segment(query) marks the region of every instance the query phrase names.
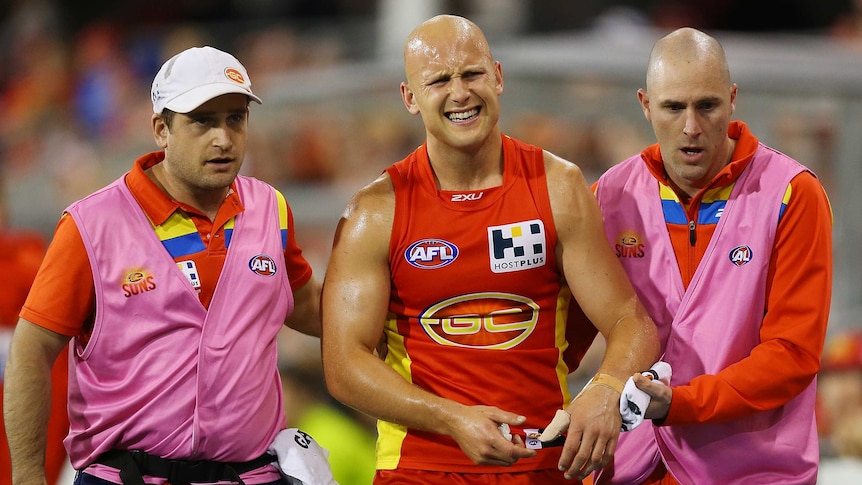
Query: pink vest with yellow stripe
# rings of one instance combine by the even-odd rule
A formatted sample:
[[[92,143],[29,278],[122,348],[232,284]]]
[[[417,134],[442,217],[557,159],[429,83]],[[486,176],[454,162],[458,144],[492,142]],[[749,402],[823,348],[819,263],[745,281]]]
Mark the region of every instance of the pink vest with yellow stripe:
[[[71,425],[66,444],[75,469],[86,467],[100,454],[113,448],[140,450],[166,458],[239,462],[250,460],[263,454],[284,424],[280,378],[277,369],[276,336],[294,303],[287,275],[280,232],[277,196],[273,188],[255,179],[238,177],[236,187],[246,211],[236,216],[232,240],[209,310],[204,309],[194,289],[160,242],[149,221],[121,179],[66,209],[77,225],[89,257],[95,281],[96,313],[92,336],[85,346],[76,337],[70,357],[69,405]]]
[[[643,257],[620,258],[636,290],[657,325],[665,352],[663,359],[673,365],[672,385],[683,385],[699,375],[714,374],[746,357],[759,342],[759,329],[765,309],[765,285],[783,196],[790,180],[806,168],[791,159],[761,144],[749,165],[736,182],[707,250],[687,290],[685,291],[663,215],[657,180],[651,175],[640,156],[633,157],[610,169],[598,182],[597,195],[603,212],[607,237],[614,245],[622,234],[634,235],[644,247]],[[782,407],[727,422],[684,426],[657,427],[648,421],[633,431],[621,434],[612,471],[599,474],[595,483],[637,483],[649,475],[661,459],[681,484],[730,483],[814,483],[820,458],[814,415],[816,380],[805,391]]]

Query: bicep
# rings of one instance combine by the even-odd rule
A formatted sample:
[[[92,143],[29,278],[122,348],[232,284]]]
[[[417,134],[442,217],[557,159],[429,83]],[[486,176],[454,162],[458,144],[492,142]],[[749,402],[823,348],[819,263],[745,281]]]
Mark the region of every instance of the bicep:
[[[573,295],[587,316],[606,338],[613,325],[622,317],[640,310],[636,295],[621,265],[614,254],[607,240],[600,210],[594,195],[578,168],[565,167],[549,179],[549,190],[558,236],[558,256],[564,274]]]
[[[381,205],[373,202],[361,204],[342,218],[337,229],[324,284],[322,300],[324,347],[344,350],[344,346],[362,346],[370,351],[375,348],[381,336],[388,309],[390,286],[389,253],[389,237],[392,227],[388,204]]]
[[[36,364],[44,363],[50,368],[63,349],[69,344],[70,337],[52,331],[22,318],[17,323],[13,336],[9,358],[9,362],[30,362]]]

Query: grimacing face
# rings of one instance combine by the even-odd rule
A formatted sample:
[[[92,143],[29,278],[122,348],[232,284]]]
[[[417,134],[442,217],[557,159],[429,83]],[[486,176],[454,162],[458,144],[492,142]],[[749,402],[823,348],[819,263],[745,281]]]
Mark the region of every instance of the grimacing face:
[[[662,59],[650,74],[647,90],[639,90],[638,95],[645,117],[650,121],[659,144],[665,168],[670,179],[679,189],[691,196],[707,185],[718,172],[730,161],[733,145],[727,134],[730,120],[735,108],[737,86],[726,79],[717,62],[693,63]]]
[[[401,86],[403,100],[409,112],[421,115],[431,144],[438,141],[448,146],[466,150],[480,146],[496,128],[500,113],[499,97],[503,90],[502,69],[499,63],[494,61],[484,37],[471,31],[459,32],[447,36],[442,32],[430,32],[409,42],[405,54],[405,69],[408,81]]]

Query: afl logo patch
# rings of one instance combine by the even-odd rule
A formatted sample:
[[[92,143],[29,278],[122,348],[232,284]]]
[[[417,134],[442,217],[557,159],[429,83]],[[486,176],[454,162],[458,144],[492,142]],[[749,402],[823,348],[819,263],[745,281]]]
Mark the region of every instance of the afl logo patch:
[[[249,260],[249,267],[253,273],[263,276],[272,276],[276,274],[277,270],[275,262],[272,258],[266,255],[261,254],[253,257]]]
[[[443,267],[452,263],[457,257],[459,252],[457,246],[447,241],[439,239],[423,239],[412,244],[405,250],[404,257],[409,264],[417,268],[424,269],[434,269]]]
[[[738,246],[730,251],[729,258],[732,263],[738,267],[746,264],[751,260],[753,255],[750,247],[746,246]]]

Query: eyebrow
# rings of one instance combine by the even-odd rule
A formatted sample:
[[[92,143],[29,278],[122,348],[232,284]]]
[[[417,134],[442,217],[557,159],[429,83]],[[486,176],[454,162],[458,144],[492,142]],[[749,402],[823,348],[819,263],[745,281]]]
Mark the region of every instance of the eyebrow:
[[[705,97],[694,99],[694,104],[698,104],[706,102],[716,103],[721,101],[721,97],[717,96],[709,96]],[[675,99],[667,99],[660,102],[660,106],[666,106],[683,104],[687,104],[689,102]]]

